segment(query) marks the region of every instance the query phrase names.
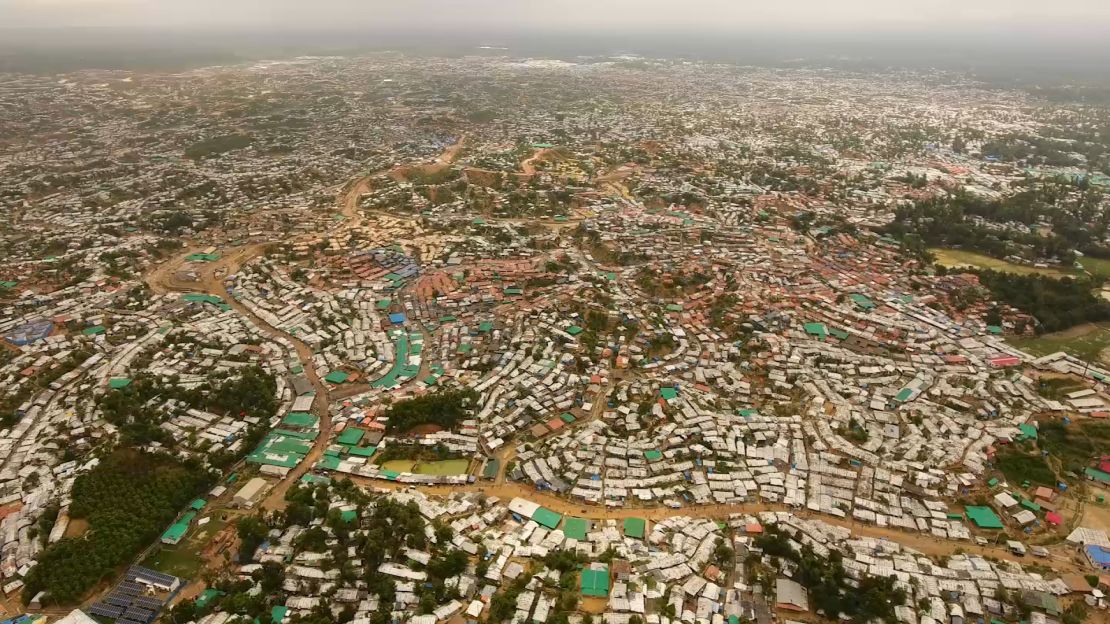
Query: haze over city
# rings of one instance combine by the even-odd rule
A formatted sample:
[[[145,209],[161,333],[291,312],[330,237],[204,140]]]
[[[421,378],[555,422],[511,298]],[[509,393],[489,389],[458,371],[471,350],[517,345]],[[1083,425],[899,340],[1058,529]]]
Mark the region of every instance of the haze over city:
[[[1110,49],[1110,4],[1101,1],[647,0],[0,0],[0,624],[1101,624],[1110,612]]]

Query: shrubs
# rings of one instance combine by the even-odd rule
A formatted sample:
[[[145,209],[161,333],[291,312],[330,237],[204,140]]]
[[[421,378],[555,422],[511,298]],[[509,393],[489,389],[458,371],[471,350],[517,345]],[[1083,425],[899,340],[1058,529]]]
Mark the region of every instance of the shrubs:
[[[89,532],[81,538],[66,538],[48,547],[25,578],[24,601],[43,590],[47,591],[48,605],[75,603],[93,586],[117,567],[126,563],[157,537],[191,499],[211,485],[213,476],[198,465],[164,455],[156,455],[124,449],[117,451],[88,472],[77,477],[72,491],[71,518],[88,520]]]

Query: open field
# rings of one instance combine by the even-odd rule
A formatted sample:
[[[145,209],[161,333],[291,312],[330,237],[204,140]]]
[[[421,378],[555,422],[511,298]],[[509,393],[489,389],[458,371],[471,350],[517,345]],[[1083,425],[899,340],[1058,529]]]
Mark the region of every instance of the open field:
[[[1080,259],[1080,263],[1089,274],[1101,279],[1110,279],[1110,260],[1106,259],[1091,257],[1087,256]]]
[[[207,550],[213,537],[228,525],[227,521],[214,518],[203,526],[192,526],[184,539],[178,544],[173,546],[160,544],[153,548],[141,565],[186,579],[195,578],[204,567],[211,554]]]
[[[943,248],[930,248],[929,250],[936,258],[936,263],[948,268],[971,267],[1027,275],[1041,274],[1051,277],[1063,277],[1076,275],[1076,271],[1059,268],[1040,268],[1018,264],[986,255],[966,250]],[[1110,271],[1110,263],[1105,267]]]
[[[410,460],[394,460],[386,462],[382,465],[383,469],[399,472],[410,472],[415,474],[434,475],[438,476],[466,474],[469,467],[469,460],[463,459],[429,462],[417,462]]]
[[[160,546],[155,548],[141,564],[146,567],[182,578],[191,579],[195,577],[204,565],[204,560],[190,547],[185,542],[176,546]]]
[[[1110,492],[1103,488],[1091,486],[1089,499],[1084,507],[1084,513],[1082,523],[1085,526],[1096,529],[1106,530],[1110,530]],[[1096,498],[1100,495],[1106,497],[1106,502],[1098,503]]]
[[[1110,345],[1110,322],[1084,324],[1063,331],[1035,336],[1020,336],[1008,337],[1007,341],[1012,345],[1035,356],[1041,356],[1060,351],[1091,362],[1100,362],[1110,364],[1110,354],[1103,354]]]

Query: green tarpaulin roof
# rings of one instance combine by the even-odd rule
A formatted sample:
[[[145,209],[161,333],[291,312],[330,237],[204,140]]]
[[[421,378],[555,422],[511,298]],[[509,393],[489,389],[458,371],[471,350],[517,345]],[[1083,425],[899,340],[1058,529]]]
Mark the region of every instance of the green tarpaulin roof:
[[[317,417],[309,413],[303,412],[291,412],[283,419],[282,424],[286,426],[295,427],[310,428],[315,426],[317,422]]]
[[[348,427],[338,436],[337,441],[340,444],[351,446],[355,446],[360,442],[366,432],[360,428]]]
[[[603,570],[586,569],[581,572],[581,591],[583,595],[593,597],[607,597],[609,592],[609,573],[607,568]]]
[[[323,456],[316,464],[316,469],[331,470],[337,470],[341,461],[338,457],[328,456]]]
[[[989,507],[981,506],[969,506],[965,508],[965,513],[970,521],[980,528],[989,529],[1002,529],[1004,526],[1000,518]]]
[[[188,523],[179,522],[170,526],[162,535],[161,539],[166,541],[175,542],[179,541],[187,531],[189,526]]]
[[[372,457],[376,452],[376,447],[359,447],[355,446],[348,449],[348,454],[359,457]]]
[[[1085,469],[1085,474],[1088,478],[1104,483],[1110,483],[1110,474],[1095,468],[1089,467]]]
[[[562,519],[561,515],[549,509],[540,506],[533,514],[531,519],[544,526],[550,529],[554,529],[557,528]]]
[[[336,384],[341,384],[347,381],[349,374],[343,371],[334,370],[330,372],[325,376],[325,380],[329,383]]]
[[[646,520],[641,518],[626,518],[623,523],[623,528],[625,536],[637,539],[643,539],[646,528]]]
[[[206,606],[216,597],[221,595],[225,595],[225,593],[219,590],[212,588],[208,588],[202,592],[202,594],[196,599],[196,605],[198,608],[202,608]]]
[[[808,323],[803,326],[805,332],[809,334],[817,337],[823,341],[827,335],[827,330],[824,323]]]
[[[851,294],[849,296],[855,304],[861,308],[868,310],[872,309],[876,307],[872,300],[864,295],[860,294]]]
[[[586,519],[571,517],[566,518],[562,529],[566,537],[581,541],[585,540],[589,523]]]

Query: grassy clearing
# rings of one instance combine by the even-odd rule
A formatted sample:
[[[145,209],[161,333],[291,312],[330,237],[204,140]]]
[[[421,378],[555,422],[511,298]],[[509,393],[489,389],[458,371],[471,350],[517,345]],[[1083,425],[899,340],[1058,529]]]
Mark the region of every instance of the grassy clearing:
[[[1033,483],[1050,486],[1054,486],[1056,482],[1055,474],[1045,460],[1037,451],[1026,452],[1017,448],[1009,447],[1001,450],[996,456],[995,463],[1011,485],[1019,485],[1027,480]]]
[[[1080,473],[1094,459],[1110,449],[1110,422],[1087,420],[1079,420],[1067,425],[1057,420],[1046,420],[1039,422],[1038,445],[1049,452],[1052,457],[1060,461],[1062,471]]]
[[[1040,268],[1018,264],[986,255],[966,250],[945,248],[930,248],[929,250],[936,258],[936,263],[945,267],[954,268],[969,266],[979,268],[1025,275],[1039,274],[1057,278],[1071,276],[1075,276],[1077,272],[1069,269],[1055,268]],[[1106,268],[1110,271],[1110,262]]]
[[[204,564],[203,559],[191,548],[187,544],[183,543],[173,547],[167,546],[159,546],[142,562],[143,566],[185,579],[193,579],[198,575]]]
[[[1008,337],[1007,341],[1012,345],[1035,356],[1042,356],[1059,351],[1063,351],[1078,358],[1092,362],[1106,361],[1099,356],[1102,351],[1110,346],[1110,322],[1104,322],[1081,325],[1064,331],[1034,336],[1020,336]]]
[[[469,460],[462,459],[427,462],[417,462],[410,460],[391,460],[382,464],[382,469],[400,472],[407,472],[418,474],[441,476],[466,474],[469,467]]]
[[[1084,257],[1079,259],[1079,261],[1087,272],[1094,276],[1104,280],[1110,278],[1110,260],[1106,259],[1091,257]]]
[[[194,525],[180,543],[174,546],[158,545],[147,557],[141,565],[185,579],[193,579],[197,577],[205,565],[204,550],[215,535],[228,525],[226,521],[215,518],[201,527]]]

